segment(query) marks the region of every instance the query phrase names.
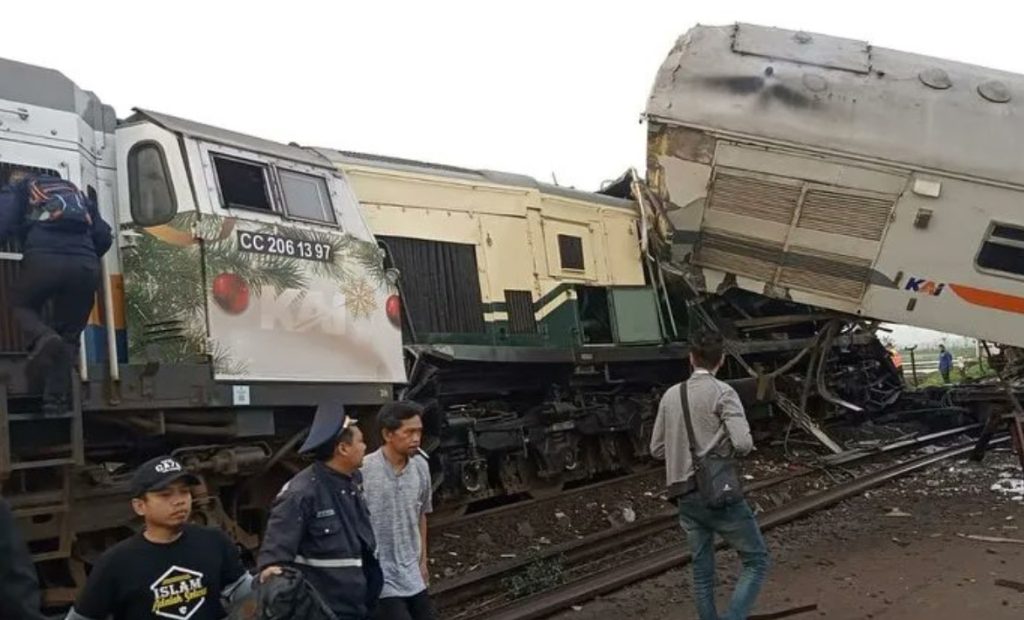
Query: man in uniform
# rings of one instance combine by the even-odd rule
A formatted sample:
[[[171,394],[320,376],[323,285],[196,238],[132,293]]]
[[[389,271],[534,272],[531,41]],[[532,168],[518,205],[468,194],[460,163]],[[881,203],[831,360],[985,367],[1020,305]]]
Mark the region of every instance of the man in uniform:
[[[286,483],[274,502],[258,559],[261,581],[268,579],[286,565],[297,568],[327,603],[339,620],[363,620],[371,615],[381,591],[383,579],[376,553],[376,544],[362,488],[361,467],[366,448],[361,431],[339,406],[320,406],[317,411],[308,436],[300,452],[313,452],[317,460]]]

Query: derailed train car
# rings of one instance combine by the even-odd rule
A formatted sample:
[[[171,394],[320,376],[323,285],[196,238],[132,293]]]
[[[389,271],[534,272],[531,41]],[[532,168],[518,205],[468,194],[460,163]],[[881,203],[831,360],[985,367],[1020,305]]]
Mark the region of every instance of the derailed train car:
[[[520,175],[318,149],[350,178],[368,222],[399,274],[410,382],[404,393],[428,405],[427,427],[440,503],[455,508],[497,495],[552,492],[565,484],[644,463],[657,403],[664,389],[688,373],[686,341],[692,328],[717,329],[705,313],[722,313],[722,307],[703,307],[703,297],[667,284],[659,262],[645,250],[646,227],[633,195],[638,188],[630,176],[599,194],[541,183]],[[871,331],[846,322],[830,343],[820,342],[814,325],[753,321],[728,335],[732,359],[721,375],[735,384],[755,416],[797,413],[775,389],[777,380],[790,383],[797,402],[808,366],[819,372],[803,404],[821,412],[822,393],[864,409],[879,409],[899,395],[902,386],[886,354]],[[828,439],[807,416],[797,416],[802,426]],[[827,353],[812,359],[802,352],[816,343]],[[774,313],[806,312],[777,302]]]
[[[697,27],[680,37],[659,71],[647,105],[649,209],[662,259],[696,289],[738,296],[745,293],[769,307],[774,299],[843,314],[958,333],[1014,346],[1024,345],[1020,324],[1024,306],[1024,221],[1020,207],[1024,181],[1020,165],[1022,139],[1020,122],[1024,77],[1006,72],[876,47],[862,41],[742,24],[725,27]]]

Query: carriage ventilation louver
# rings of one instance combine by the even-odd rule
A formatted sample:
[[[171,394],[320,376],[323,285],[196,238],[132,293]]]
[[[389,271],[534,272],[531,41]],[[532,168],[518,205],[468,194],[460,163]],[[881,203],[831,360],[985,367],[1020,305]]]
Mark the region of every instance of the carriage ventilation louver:
[[[884,234],[896,197],[824,188],[792,180],[773,180],[719,172],[715,177],[707,209],[790,226],[794,229],[812,230],[864,240],[875,251]],[[733,230],[703,228],[696,256],[698,264],[730,273],[756,278],[776,285],[859,301],[866,290],[871,271],[871,260],[805,247],[787,246],[775,240],[757,238],[758,228],[744,227],[745,235]]]
[[[805,194],[796,227],[876,241],[881,240],[893,206],[893,201],[818,189],[811,189]]]
[[[764,220],[790,225],[800,198],[801,188],[797,185],[788,185],[759,179],[723,174],[717,174],[711,197],[710,209],[728,212]]]

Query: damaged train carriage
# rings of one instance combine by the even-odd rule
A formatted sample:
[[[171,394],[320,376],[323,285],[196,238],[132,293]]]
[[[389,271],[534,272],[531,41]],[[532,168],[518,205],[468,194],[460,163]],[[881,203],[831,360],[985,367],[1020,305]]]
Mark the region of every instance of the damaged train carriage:
[[[1020,209],[1024,179],[1019,164],[1024,136],[1019,122],[1024,81],[1020,75],[872,46],[862,41],[741,24],[727,27],[696,27],[680,38],[661,67],[647,104],[649,202],[664,258],[692,287],[742,301],[739,320],[727,322],[726,328],[775,314],[778,303],[790,303],[813,312],[912,325],[1018,346],[1024,342],[1019,326],[1024,307],[1024,220]]]

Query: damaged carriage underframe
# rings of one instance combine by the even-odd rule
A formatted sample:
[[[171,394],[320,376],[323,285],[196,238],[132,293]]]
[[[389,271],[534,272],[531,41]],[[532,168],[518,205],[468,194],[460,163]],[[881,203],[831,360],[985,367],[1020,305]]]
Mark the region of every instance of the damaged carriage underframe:
[[[569,483],[635,467],[647,461],[650,435],[660,396],[686,372],[687,349],[684,343],[641,350],[585,353],[590,359],[575,359],[571,352],[552,353],[531,361],[481,363],[472,347],[422,345],[410,348],[415,359],[406,396],[427,405],[427,448],[433,456],[438,504],[454,511],[476,501],[503,495],[551,493]],[[736,387],[755,424],[793,423],[819,439],[834,452],[842,451],[818,426],[818,421],[837,411],[866,416],[876,413],[899,398],[903,384],[887,353],[869,328],[811,314],[731,322],[720,319],[714,328],[726,331],[729,357],[720,375]],[[742,300],[717,298],[692,301],[691,309],[716,312],[719,317]]]

